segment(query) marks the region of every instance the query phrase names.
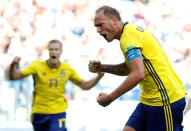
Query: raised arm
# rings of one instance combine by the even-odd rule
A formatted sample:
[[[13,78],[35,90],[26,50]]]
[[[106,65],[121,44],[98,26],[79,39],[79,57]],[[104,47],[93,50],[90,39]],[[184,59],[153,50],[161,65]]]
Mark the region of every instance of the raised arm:
[[[90,61],[89,64],[89,71],[94,72],[92,73],[98,72],[102,72],[109,73],[121,76],[127,76],[130,72],[127,67],[126,63],[125,62],[118,64],[114,65],[106,64],[101,64],[101,62],[99,61]]]
[[[24,77],[20,71],[17,71],[16,66],[18,64],[19,64],[21,58],[17,56],[13,59],[13,60],[10,65],[9,72],[9,79],[12,80],[17,80],[23,78],[24,78]]]
[[[98,81],[103,77],[104,73],[97,73],[97,76],[89,80],[85,81],[84,80],[81,82],[76,84],[82,89],[85,90],[89,90],[90,89],[97,84]]]

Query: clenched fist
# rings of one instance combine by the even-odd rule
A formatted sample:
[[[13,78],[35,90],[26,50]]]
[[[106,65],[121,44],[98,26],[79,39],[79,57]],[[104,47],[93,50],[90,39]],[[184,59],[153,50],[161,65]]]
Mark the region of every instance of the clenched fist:
[[[89,67],[89,71],[94,73],[99,72],[101,72],[101,62],[99,61],[90,61],[88,65]]]
[[[98,97],[97,96],[97,101],[101,106],[105,107],[109,105],[112,101],[112,100],[108,94],[104,93],[100,93]]]
[[[11,63],[12,67],[13,66],[19,63],[21,59],[19,56],[15,56],[17,57],[14,57],[13,61]]]

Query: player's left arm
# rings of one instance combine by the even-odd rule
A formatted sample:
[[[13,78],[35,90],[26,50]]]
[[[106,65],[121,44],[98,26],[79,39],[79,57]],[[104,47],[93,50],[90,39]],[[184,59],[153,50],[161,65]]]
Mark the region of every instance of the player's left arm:
[[[145,73],[143,60],[141,56],[140,49],[139,49],[136,48],[131,50],[126,53],[130,67],[131,72],[130,73],[123,83],[115,90],[111,93],[110,94],[100,93],[100,94],[97,99],[97,101],[100,105],[105,106],[109,105],[111,102],[115,100],[119,97],[127,92],[132,89],[145,78]]]
[[[91,79],[86,81],[84,80],[83,80],[80,82],[76,83],[80,88],[84,90],[88,90],[95,86],[100,79],[104,76],[104,73],[99,72],[98,74],[97,72],[97,76]]]

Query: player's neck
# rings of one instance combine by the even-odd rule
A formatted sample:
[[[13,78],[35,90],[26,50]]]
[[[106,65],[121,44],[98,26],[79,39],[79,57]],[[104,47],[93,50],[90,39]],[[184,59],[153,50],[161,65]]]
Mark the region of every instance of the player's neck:
[[[117,33],[116,39],[120,40],[122,33],[121,35],[123,27],[124,24],[121,20],[118,24],[117,30],[116,35]]]
[[[56,64],[55,62],[55,64],[50,62],[48,59],[46,62],[49,67],[52,68],[58,68],[60,65],[61,64],[59,60]]]

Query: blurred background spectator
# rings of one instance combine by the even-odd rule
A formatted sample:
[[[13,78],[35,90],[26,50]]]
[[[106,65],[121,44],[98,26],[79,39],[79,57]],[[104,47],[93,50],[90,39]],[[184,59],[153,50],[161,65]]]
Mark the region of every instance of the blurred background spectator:
[[[97,59],[105,63],[118,63],[123,61],[117,41],[110,43],[113,46],[107,47],[106,41],[99,37],[93,24],[94,12],[99,6],[104,4],[112,6],[120,10],[123,20],[132,23],[138,24],[149,29],[161,43],[167,54],[175,70],[180,77],[189,92],[191,88],[191,17],[189,17],[191,10],[189,0],[103,0],[19,0],[0,0],[0,87],[0,130],[12,127],[14,131],[21,128],[31,129],[30,120],[30,109],[32,99],[33,83],[32,78],[28,78],[16,81],[9,81],[7,75],[7,69],[10,62],[14,56],[21,56],[22,60],[19,66],[24,67],[28,65],[33,61],[38,60],[43,60],[47,59],[47,42],[51,39],[55,38],[60,40],[64,43],[62,60],[68,62],[77,70],[79,74],[88,79],[88,78],[95,74],[88,72],[88,65],[89,60]],[[120,84],[126,78],[107,74],[91,91],[84,92],[69,82],[66,91],[66,97],[71,105],[67,112],[77,115],[75,112],[80,110],[75,108],[79,103],[87,108],[87,103],[93,106],[92,103],[96,103],[95,100],[100,91],[110,92]],[[106,125],[98,124],[95,130],[95,125],[87,124],[76,125],[74,129],[70,121],[76,122],[72,118],[72,114],[68,121],[69,130],[78,131],[88,131],[92,129],[96,131],[117,131],[121,125],[114,123],[115,126]],[[138,86],[130,92],[122,96],[118,101],[123,103],[127,102],[135,102],[127,107],[128,112],[122,124],[126,122],[131,110],[137,102],[140,91]],[[103,108],[96,107],[89,111],[95,112],[93,117],[96,121],[96,109],[103,113]],[[85,111],[87,118],[84,122],[85,123],[90,119]],[[120,107],[117,111],[123,111]],[[189,128],[185,126],[185,131]],[[108,108],[115,108],[113,106]]]

